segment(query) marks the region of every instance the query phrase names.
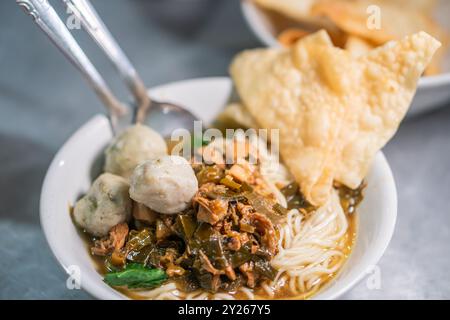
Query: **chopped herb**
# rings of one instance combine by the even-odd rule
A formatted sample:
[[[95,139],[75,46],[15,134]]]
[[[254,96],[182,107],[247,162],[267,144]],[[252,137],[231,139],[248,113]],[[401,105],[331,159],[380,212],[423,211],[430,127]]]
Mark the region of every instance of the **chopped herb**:
[[[227,176],[227,177],[224,178],[220,180],[220,183],[228,187],[233,190],[237,191],[241,188],[241,184],[240,184],[236,182],[231,178]]]
[[[115,272],[111,272],[105,275],[104,282],[111,286],[126,286],[131,289],[136,288],[152,288],[156,287],[160,285],[167,279],[167,275],[163,270],[154,268],[148,268],[143,265],[134,263],[130,263],[121,271]]]

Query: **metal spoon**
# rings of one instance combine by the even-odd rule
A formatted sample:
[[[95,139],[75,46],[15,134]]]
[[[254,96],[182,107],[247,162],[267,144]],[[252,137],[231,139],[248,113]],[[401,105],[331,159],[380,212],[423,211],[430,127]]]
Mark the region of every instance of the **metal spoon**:
[[[16,2],[24,8],[26,12],[32,16],[37,24],[50,38],[56,45],[86,77],[110,112],[112,124],[115,133],[120,132],[132,122],[139,122],[150,126],[164,136],[170,135],[175,129],[183,128],[191,131],[194,127],[194,122],[198,118],[181,106],[172,103],[155,101],[149,97],[146,87],[133,66],[104,24],[89,1],[85,0],[63,0],[68,7],[81,22],[83,27],[103,50],[119,72],[134,97],[135,103],[133,107],[134,112],[124,113],[123,106],[114,96],[100,75],[81,49],[47,0],[16,0]]]
[[[109,88],[104,80],[72,36],[53,8],[49,5],[47,1],[37,0],[16,0],[19,6],[34,19],[35,23],[39,26],[50,39],[74,65],[83,75],[94,90],[107,109],[109,114],[113,130],[116,131],[116,124],[119,119],[126,118],[130,113],[124,105],[117,99]]]
[[[135,98],[135,101],[138,107],[135,121],[145,123],[164,135],[168,135],[178,128],[192,129],[194,121],[198,119],[193,114],[181,106],[172,103],[157,101],[149,97],[147,89],[138,73],[117,42],[113,37],[94,8],[89,0],[63,0],[66,5],[81,22],[84,28],[103,50],[107,56],[119,72]]]

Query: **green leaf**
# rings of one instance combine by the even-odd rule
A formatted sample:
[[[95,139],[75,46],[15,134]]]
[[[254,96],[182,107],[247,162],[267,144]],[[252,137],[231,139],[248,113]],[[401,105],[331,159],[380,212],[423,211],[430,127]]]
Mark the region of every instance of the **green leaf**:
[[[167,276],[163,270],[154,268],[148,268],[141,264],[129,263],[126,268],[121,271],[117,272],[111,272],[105,275],[104,282],[111,286],[126,286],[131,289],[140,288],[153,288],[158,286],[162,284],[167,278]]]

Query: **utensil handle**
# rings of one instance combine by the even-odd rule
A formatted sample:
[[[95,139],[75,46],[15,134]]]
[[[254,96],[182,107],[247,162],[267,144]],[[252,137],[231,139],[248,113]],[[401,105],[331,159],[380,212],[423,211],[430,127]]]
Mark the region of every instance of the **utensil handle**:
[[[148,108],[151,102],[147,92],[147,88],[128,58],[107,28],[96,11],[89,0],[63,0],[67,6],[77,18],[81,21],[82,25],[85,29],[101,48],[108,57],[119,72],[121,76],[124,80],[127,86],[132,93],[139,109],[144,108],[144,109]]]
[[[113,94],[102,77],[90,61],[57,14],[53,7],[49,4],[47,0],[16,0],[16,3],[23,8],[25,12],[31,16],[35,22],[44,32],[56,46],[81,72],[91,85],[99,97],[107,108],[111,115],[116,117],[127,112],[126,108]]]

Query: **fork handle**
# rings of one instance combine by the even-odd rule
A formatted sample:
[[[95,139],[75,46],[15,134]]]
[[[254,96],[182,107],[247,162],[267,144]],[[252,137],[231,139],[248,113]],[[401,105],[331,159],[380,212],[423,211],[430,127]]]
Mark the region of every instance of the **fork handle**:
[[[88,81],[104,104],[112,116],[116,117],[126,113],[127,109],[113,94],[102,77],[86,55],[71,34],[56,12],[47,0],[16,0],[16,3],[23,8],[25,12],[31,16],[35,22],[44,32],[56,46],[81,72]]]
[[[148,95],[147,88],[130,61],[117,42],[113,37],[89,0],[63,0],[66,5],[81,22],[84,28],[102,49],[118,71],[129,89],[132,93],[139,110],[146,109],[150,106],[151,101]]]

